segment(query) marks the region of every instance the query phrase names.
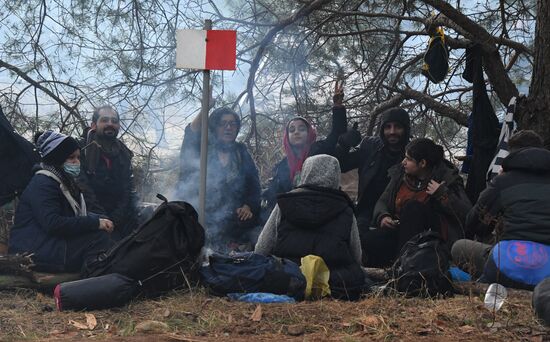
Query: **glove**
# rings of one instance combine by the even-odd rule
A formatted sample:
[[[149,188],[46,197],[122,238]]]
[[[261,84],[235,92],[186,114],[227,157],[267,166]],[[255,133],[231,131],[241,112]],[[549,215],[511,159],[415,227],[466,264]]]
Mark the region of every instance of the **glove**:
[[[338,138],[338,142],[342,147],[349,148],[356,146],[360,143],[362,138],[361,134],[358,130],[358,124],[356,121],[351,128],[349,128],[347,132],[343,134]]]

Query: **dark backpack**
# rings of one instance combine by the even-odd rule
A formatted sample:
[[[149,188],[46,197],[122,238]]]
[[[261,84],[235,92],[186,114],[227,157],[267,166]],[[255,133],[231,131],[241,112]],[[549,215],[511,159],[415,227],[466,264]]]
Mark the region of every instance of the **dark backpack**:
[[[445,42],[444,34],[442,29],[438,28],[430,39],[428,47],[423,59],[422,74],[434,83],[438,83],[444,80],[449,70],[449,55],[448,48]]]
[[[84,276],[89,277],[95,277],[115,273],[143,282],[144,291],[157,293],[177,287],[184,283],[186,274],[191,274],[198,269],[197,260],[205,241],[205,235],[203,227],[198,223],[198,214],[190,204],[180,201],[169,202],[161,195],[156,195],[165,201],[155,211],[152,217],[126,237],[120,241],[108,251],[100,255],[94,260],[85,265]]]
[[[450,263],[450,254],[448,249],[438,233],[430,231],[427,231],[416,235],[407,242],[402,248],[398,257],[391,269],[393,278],[388,287],[394,289],[399,292],[411,296],[432,297],[440,295],[449,296],[453,294],[453,287],[449,271]]]
[[[243,253],[236,253],[230,256],[218,254],[214,254],[209,257],[209,265],[200,268],[200,274],[202,283],[215,295],[224,296],[229,293],[241,293],[264,292],[291,296],[297,299],[302,299],[305,293],[306,281],[298,265],[290,260],[279,258],[272,256],[265,256],[249,252]]]
[[[332,298],[346,300],[360,300],[361,294],[369,292],[373,282],[366,276],[360,265],[356,263],[353,263],[345,266],[330,270],[330,275],[329,282]]]

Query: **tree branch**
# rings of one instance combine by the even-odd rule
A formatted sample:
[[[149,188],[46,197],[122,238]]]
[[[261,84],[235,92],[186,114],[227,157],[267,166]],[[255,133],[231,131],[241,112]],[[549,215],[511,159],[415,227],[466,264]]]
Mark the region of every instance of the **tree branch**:
[[[519,93],[517,88],[513,83],[507,73],[501,58],[499,52],[495,38],[480,25],[476,23],[445,1],[441,0],[421,0],[425,3],[430,5],[438,10],[460,27],[461,31],[457,31],[460,33],[465,31],[468,35],[468,38],[479,44],[483,51],[484,63],[485,70],[493,88],[502,103],[507,104],[513,96],[517,96]]]
[[[69,115],[75,115],[79,121],[83,123],[85,128],[85,123],[82,118],[78,113],[76,106],[71,106],[51,91],[43,86],[38,82],[33,79],[29,76],[21,69],[2,60],[0,60],[0,67],[3,67],[14,72],[19,76],[29,83],[32,84],[35,88],[39,89],[48,95],[69,112]]]
[[[420,102],[429,108],[440,114],[453,120],[459,124],[463,126],[467,126],[467,114],[466,114],[459,110],[449,106],[447,106],[436,100],[431,96],[427,94],[414,90],[410,88],[404,89],[390,89],[401,94],[404,98],[408,99],[412,99]]]
[[[300,8],[291,16],[281,21],[267,32],[265,36],[260,43],[258,50],[251,64],[249,75],[247,82],[247,90],[250,109],[250,114],[252,126],[251,129],[251,133],[255,135],[256,139],[256,150],[258,145],[256,130],[256,114],[253,90],[255,82],[255,77],[261,60],[267,47],[278,33],[285,28],[300,19],[308,15],[315,10],[330,2],[330,0],[314,0]]]

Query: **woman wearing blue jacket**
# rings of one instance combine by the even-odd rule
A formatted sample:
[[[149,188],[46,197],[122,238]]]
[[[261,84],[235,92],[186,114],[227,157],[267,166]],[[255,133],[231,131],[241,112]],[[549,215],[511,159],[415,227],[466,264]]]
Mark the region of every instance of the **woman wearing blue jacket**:
[[[80,149],[76,140],[61,133],[47,131],[38,138],[37,142],[42,162],[34,171],[34,175],[22,195],[15,214],[15,222],[11,232],[9,244],[9,253],[31,253],[36,271],[55,272],[79,272],[85,261],[108,249],[110,242],[109,233],[113,232],[114,226],[110,220],[98,217],[99,215],[87,212],[84,198],[75,180],[80,171]]]

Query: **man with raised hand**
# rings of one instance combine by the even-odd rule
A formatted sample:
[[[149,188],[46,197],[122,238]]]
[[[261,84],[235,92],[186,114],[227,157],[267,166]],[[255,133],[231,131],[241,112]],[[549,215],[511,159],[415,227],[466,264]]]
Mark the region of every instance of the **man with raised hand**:
[[[362,140],[358,148],[350,151],[353,146],[349,141],[356,141],[358,132],[351,129],[340,137],[336,151],[336,155],[340,163],[342,172],[346,172],[358,168],[359,179],[358,188],[357,218],[360,235],[363,246],[365,234],[370,230],[374,208],[378,200],[388,184],[390,179],[387,172],[390,167],[401,162],[404,157],[404,149],[409,141],[410,129],[410,120],[409,115],[404,109],[395,107],[387,110],[380,115],[379,135],[367,137]]]

